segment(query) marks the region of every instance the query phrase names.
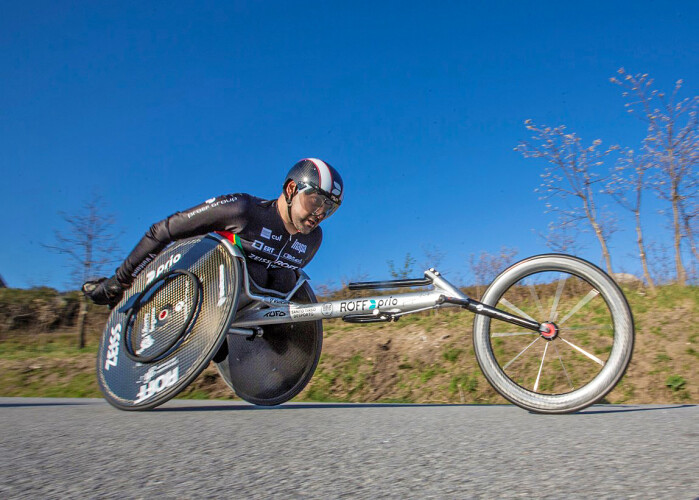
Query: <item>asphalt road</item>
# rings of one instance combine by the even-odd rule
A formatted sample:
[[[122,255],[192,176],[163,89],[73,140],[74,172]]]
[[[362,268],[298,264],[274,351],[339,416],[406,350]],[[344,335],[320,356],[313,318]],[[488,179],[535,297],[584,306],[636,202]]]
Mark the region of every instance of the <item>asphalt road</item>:
[[[0,498],[384,498],[693,498],[699,497],[699,405],[594,406],[575,415],[551,416],[534,415],[513,406],[326,404],[289,404],[272,408],[258,408],[240,402],[174,400],[151,412],[121,412],[101,400],[0,398]]]

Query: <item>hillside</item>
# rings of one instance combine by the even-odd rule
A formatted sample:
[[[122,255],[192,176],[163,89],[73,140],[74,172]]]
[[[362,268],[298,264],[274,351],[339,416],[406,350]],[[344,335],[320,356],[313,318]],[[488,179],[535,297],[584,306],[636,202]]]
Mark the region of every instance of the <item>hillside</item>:
[[[500,403],[504,402],[487,383],[480,371],[473,353],[471,338],[472,314],[446,309],[405,317],[398,322],[358,326],[336,320],[326,321],[323,354],[314,378],[297,400],[370,402]],[[88,316],[87,348],[77,350],[74,330],[78,307],[78,293],[60,294],[54,290],[43,288],[32,290],[0,289],[0,396],[60,396],[101,397],[94,374],[95,357],[99,336],[108,312],[104,307],[90,306]],[[632,308],[636,325],[636,346],[629,370],[618,386],[606,399],[613,403],[699,403],[699,363],[699,287],[664,286],[653,299],[641,289],[627,289],[626,293]],[[222,383],[214,367],[210,367],[179,396],[194,398],[231,398],[233,393]]]

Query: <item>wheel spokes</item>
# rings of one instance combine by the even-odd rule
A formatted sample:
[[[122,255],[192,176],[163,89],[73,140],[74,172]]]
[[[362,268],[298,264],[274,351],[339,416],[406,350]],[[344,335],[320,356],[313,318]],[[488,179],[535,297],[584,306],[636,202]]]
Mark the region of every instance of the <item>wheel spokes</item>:
[[[600,293],[596,289],[592,289],[584,298],[580,300],[564,318],[557,324],[560,326],[572,316],[576,313],[585,305],[596,296]]]
[[[603,366],[606,364],[604,362],[592,354],[575,345],[561,337],[559,337],[561,341],[562,341],[569,345],[590,359]]]
[[[543,368],[544,362],[546,355],[549,343],[548,341],[545,345],[544,351],[539,369],[538,373],[533,390],[535,392],[537,391],[540,380],[541,375]]]
[[[566,369],[561,356],[558,350],[555,341],[553,344],[556,352],[556,356],[557,356],[559,360],[564,373],[572,390],[575,390],[575,388]]]
[[[524,330],[504,323],[495,322],[491,325],[490,338],[499,365],[509,378],[522,387],[540,394],[562,394],[577,390],[595,378],[607,363],[608,353],[612,348],[607,339],[613,336],[615,330],[605,294],[583,278],[579,284],[575,275],[559,271],[546,271],[535,276],[530,275],[510,286],[509,291],[504,291],[497,302],[502,309],[532,321],[556,323],[557,331],[554,338],[544,338],[544,349],[534,345],[543,336],[540,332]],[[559,341],[569,345],[572,351],[564,347],[558,348]],[[599,295],[604,305],[594,298]],[[549,356],[549,346],[552,351]]]
[[[609,325],[592,325],[594,326],[571,327],[566,327],[564,331],[567,333],[578,331],[591,331],[608,330],[613,331],[613,326]]]
[[[558,304],[567,278],[561,273],[557,288],[556,294],[552,306],[550,316],[550,321],[556,321]]]
[[[514,312],[532,321],[537,321],[529,315],[527,314],[503,297],[503,298],[500,299],[500,303],[501,303],[508,308]]]
[[[505,370],[515,361],[526,351],[535,343],[542,337],[539,336],[533,341],[511,360],[506,364],[503,366],[503,370]]]
[[[537,306],[539,313],[544,319],[544,313],[543,308],[538,295],[534,286],[532,283],[529,283],[528,287],[534,301]]]
[[[509,337],[513,336],[530,335],[536,335],[540,334],[537,332],[531,331],[528,331],[524,332],[517,332],[497,333],[493,333],[491,334],[491,338],[498,337]]]

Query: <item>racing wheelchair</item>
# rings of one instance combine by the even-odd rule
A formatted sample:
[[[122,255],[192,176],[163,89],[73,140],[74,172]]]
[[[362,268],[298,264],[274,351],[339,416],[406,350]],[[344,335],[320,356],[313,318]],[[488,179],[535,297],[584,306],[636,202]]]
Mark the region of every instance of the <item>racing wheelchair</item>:
[[[323,336],[322,320],[336,318],[355,324],[396,321],[407,314],[442,308],[460,308],[474,313],[473,348],[482,372],[494,389],[509,401],[529,411],[549,414],[576,412],[602,399],[621,379],[631,359],[634,341],[634,326],[630,307],[615,281],[595,265],[576,257],[560,254],[535,255],[510,266],[494,279],[479,301],[470,298],[435,269],[426,270],[422,278],[348,284],[350,290],[392,290],[392,294],[362,297],[318,303],[305,272],[299,271],[294,289],[285,294],[258,286],[248,275],[244,251],[226,233],[212,233],[179,241],[162,251],[141,273],[108,318],[97,357],[98,382],[107,402],[122,410],[146,410],[162,404],[182,391],[213,359],[225,383],[241,398],[256,405],[279,405],[298,395],[312,378],[321,353]],[[223,360],[216,356],[225,341],[228,353]],[[404,287],[406,293],[394,293]]]

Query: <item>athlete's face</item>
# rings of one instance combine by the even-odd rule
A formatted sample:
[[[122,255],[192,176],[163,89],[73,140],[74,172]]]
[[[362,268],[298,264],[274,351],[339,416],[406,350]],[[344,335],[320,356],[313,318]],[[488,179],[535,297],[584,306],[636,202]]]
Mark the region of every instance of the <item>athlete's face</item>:
[[[292,223],[297,230],[303,234],[309,234],[327,217],[328,211],[324,210],[322,203],[320,207],[317,206],[317,200],[309,200],[306,193],[301,192],[294,196],[291,209]]]
[[[287,187],[287,196],[293,196],[291,208],[291,222],[295,229],[303,234],[308,234],[314,230],[321,222],[332,214],[338,206],[325,196],[310,189],[305,189],[297,190],[295,185],[292,180]]]

